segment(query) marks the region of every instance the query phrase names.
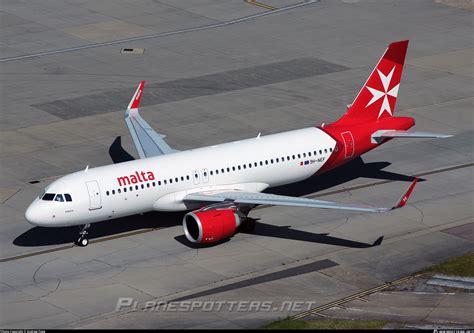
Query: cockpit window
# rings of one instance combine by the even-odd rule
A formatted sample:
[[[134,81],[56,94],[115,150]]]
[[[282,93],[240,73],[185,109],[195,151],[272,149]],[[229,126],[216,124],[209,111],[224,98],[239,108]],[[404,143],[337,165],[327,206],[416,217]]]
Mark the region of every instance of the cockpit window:
[[[48,201],[52,201],[54,199],[55,195],[54,193],[45,193],[43,197],[42,196],[42,200]]]
[[[64,194],[64,196],[66,200],[66,201],[71,202],[72,200],[72,198],[70,194]]]
[[[64,202],[64,199],[62,194],[57,194],[54,200],[54,201],[63,202]]]

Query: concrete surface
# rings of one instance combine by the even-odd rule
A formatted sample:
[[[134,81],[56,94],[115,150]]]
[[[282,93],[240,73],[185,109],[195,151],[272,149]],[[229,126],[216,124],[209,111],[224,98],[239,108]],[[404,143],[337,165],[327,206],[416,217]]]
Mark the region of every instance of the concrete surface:
[[[325,316],[333,318],[376,320],[384,320],[388,322],[383,328],[469,328],[474,322],[473,316],[474,312],[471,305],[474,299],[474,294],[472,290],[472,278],[424,273],[411,278],[384,291],[380,291],[365,297],[347,302],[338,307],[332,307],[324,311],[319,312],[319,316]],[[319,317],[311,315],[304,319],[314,319]]]
[[[0,38],[0,74],[2,111],[0,115],[0,327],[80,328],[254,327],[286,316],[293,311],[236,311],[150,312],[130,309],[114,312],[119,297],[132,297],[141,305],[148,300],[171,300],[183,297],[198,301],[271,301],[276,307],[286,301],[312,301],[317,306],[408,274],[474,248],[474,241],[463,232],[453,232],[455,227],[473,228],[473,148],[474,144],[472,12],[427,0],[383,1],[316,1],[305,6],[266,14],[267,9],[241,1],[102,1],[84,0],[72,2],[54,0],[28,4],[6,0],[2,2]],[[24,220],[24,210],[46,184],[59,176],[85,168],[111,163],[136,154],[123,120],[123,111],[140,79],[147,80],[141,113],[158,132],[167,134],[167,142],[178,150],[305,127],[335,120],[343,114],[389,42],[409,38],[410,42],[396,113],[416,117],[416,130],[452,133],[456,136],[442,140],[397,140],[387,144],[344,168],[294,185],[273,189],[274,193],[303,196],[316,194],[328,199],[384,205],[393,204],[406,187],[412,175],[423,174],[407,208],[377,215],[283,207],[263,207],[250,213],[259,222],[253,234],[238,233],[228,242],[209,247],[193,248],[182,239],[181,214],[153,213],[92,225],[91,243],[87,248],[71,247],[78,231],[74,228],[46,229],[32,227]],[[327,260],[336,265],[299,274],[302,267]],[[292,0],[263,2],[280,9],[300,3]],[[144,54],[121,54],[123,48],[145,48]],[[107,46],[102,44],[130,37],[131,41]],[[30,55],[57,50],[68,51],[42,56]],[[143,35],[160,35],[154,38],[138,39]],[[439,311],[429,314],[445,318]],[[264,281],[266,276],[281,277]]]

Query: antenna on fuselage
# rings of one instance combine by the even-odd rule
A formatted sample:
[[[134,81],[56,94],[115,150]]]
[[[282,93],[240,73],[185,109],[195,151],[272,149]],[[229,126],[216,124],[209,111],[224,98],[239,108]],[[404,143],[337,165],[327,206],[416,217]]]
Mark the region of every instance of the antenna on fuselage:
[[[259,132],[258,137],[257,135],[256,139],[259,139],[261,135],[261,132]]]
[[[85,172],[87,172],[89,167],[89,165],[87,165],[84,171]]]

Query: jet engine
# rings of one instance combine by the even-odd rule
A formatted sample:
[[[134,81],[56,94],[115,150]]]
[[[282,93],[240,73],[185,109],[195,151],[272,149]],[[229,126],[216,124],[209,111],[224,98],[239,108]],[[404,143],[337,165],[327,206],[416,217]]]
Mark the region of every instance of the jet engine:
[[[183,219],[183,226],[186,238],[193,243],[213,243],[233,235],[238,227],[241,223],[241,219],[234,209],[227,208],[225,209],[213,209],[205,211],[197,210],[186,214]]]

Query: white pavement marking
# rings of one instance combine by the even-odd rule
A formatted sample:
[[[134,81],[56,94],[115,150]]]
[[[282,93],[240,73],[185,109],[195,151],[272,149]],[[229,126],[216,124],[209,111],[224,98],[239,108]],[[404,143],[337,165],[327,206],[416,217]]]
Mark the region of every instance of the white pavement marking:
[[[80,46],[62,49],[48,51],[18,56],[4,58],[0,59],[0,63],[21,60],[57,54],[77,51],[81,50],[101,47],[119,44],[127,42],[164,37],[174,35],[222,27],[266,16],[275,14],[311,4],[321,1],[319,0],[306,0],[304,2],[261,13],[256,14],[218,23],[198,27],[182,29],[168,32],[122,39],[106,42],[89,44]]]

